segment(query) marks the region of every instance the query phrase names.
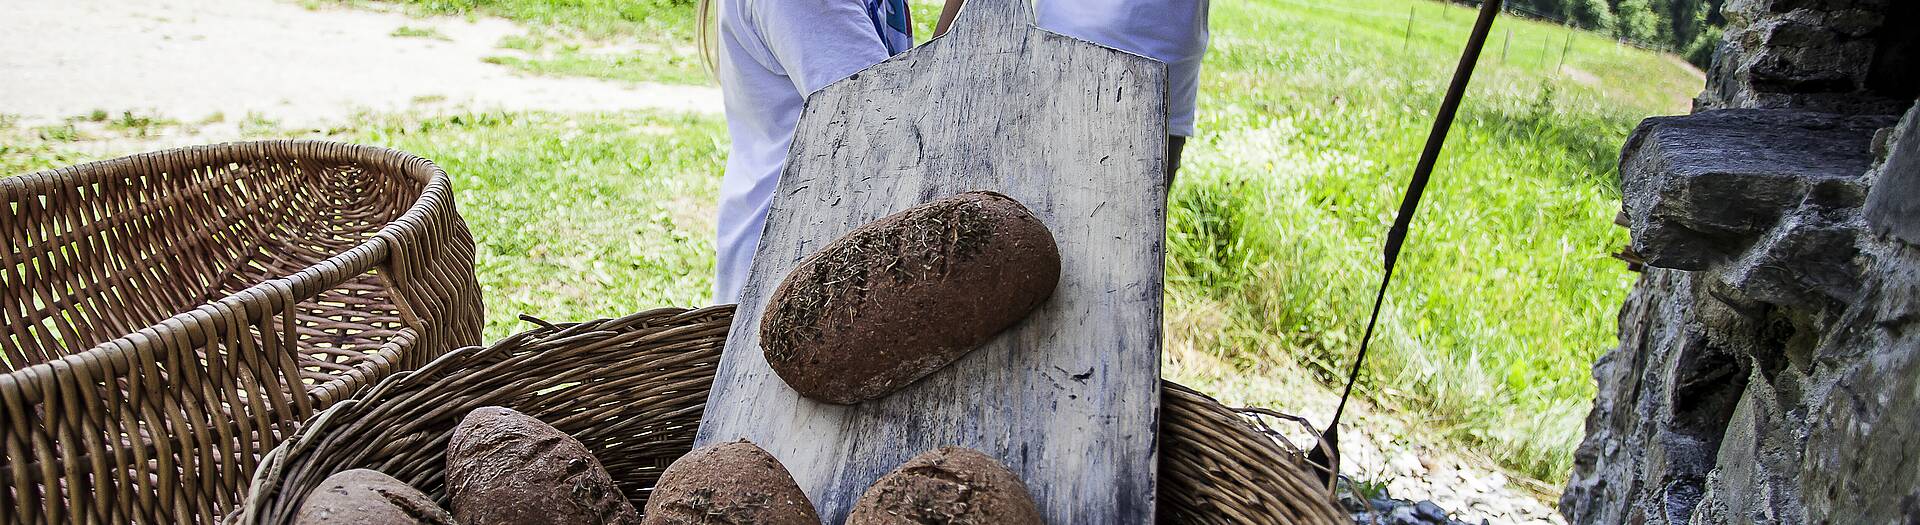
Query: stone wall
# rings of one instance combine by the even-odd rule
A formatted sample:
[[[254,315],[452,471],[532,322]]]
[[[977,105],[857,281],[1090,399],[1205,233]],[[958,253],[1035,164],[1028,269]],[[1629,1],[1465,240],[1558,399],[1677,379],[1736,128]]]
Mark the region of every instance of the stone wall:
[[[1920,104],[1920,0],[1729,0],[1724,9],[1730,22],[1693,115],[1647,119],[1632,133],[1622,152],[1623,221],[1633,234],[1625,256],[1644,272],[1619,314],[1620,346],[1604,355],[1593,368],[1599,391],[1560,506],[1572,524],[1679,525],[1683,524],[1920,523]]]
[[[1630,250],[1648,267],[1620,314],[1621,345],[1594,366],[1600,390],[1561,508],[1571,522],[1580,524],[1791,523],[1901,523],[1902,516],[1920,516],[1920,245],[1881,233],[1916,224],[1914,185],[1891,181],[1920,179],[1920,106],[1896,133],[1885,131],[1894,118],[1788,111],[1728,110],[1650,119],[1635,130],[1622,156],[1625,213],[1634,235]]]
[[[1893,114],[1902,111],[1920,91],[1920,67],[1910,67],[1920,50],[1920,3],[1913,0],[1729,0],[1722,10],[1728,21],[1722,44],[1709,71],[1707,89],[1696,100],[1696,109],[1761,108],[1789,108],[1854,114],[1867,113]]]

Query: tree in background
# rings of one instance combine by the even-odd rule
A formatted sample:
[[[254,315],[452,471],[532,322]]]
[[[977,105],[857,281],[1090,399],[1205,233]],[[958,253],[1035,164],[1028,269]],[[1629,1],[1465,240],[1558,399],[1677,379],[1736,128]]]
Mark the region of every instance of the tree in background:
[[[1565,0],[1569,5],[1568,17],[1579,27],[1599,31],[1609,31],[1614,22],[1614,15],[1610,5],[1604,0]]]
[[[1671,25],[1664,20],[1663,13],[1650,5],[1651,0],[1622,0],[1614,7],[1615,21],[1613,33],[1617,38],[1631,42],[1644,43],[1664,44],[1670,47],[1676,43],[1673,38]]]
[[[1666,4],[1665,15],[1669,24],[1673,42],[1687,46],[1695,42],[1710,29],[1724,24],[1724,20],[1720,15],[1720,9],[1725,0],[1672,0]]]
[[[1512,0],[1507,4],[1514,13],[1566,24],[1610,35],[1618,39],[1638,45],[1670,50],[1681,55],[1700,67],[1706,67],[1718,45],[1724,20],[1720,12],[1725,0]],[[1460,3],[1477,5],[1477,0],[1452,0]]]
[[[1722,28],[1726,23],[1721,11],[1724,0],[1685,0],[1675,2],[1676,7],[1684,4],[1685,8],[1674,11],[1673,22],[1676,43],[1683,43],[1677,48],[1683,57],[1698,67],[1705,68],[1709,66],[1713,53],[1718,47],[1723,34]]]

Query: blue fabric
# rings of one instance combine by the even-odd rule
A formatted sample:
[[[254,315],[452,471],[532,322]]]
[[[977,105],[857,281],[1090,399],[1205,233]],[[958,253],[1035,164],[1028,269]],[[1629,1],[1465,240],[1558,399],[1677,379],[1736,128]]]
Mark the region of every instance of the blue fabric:
[[[886,47],[890,55],[901,53],[913,47],[912,29],[906,0],[867,0],[868,11],[876,30]]]

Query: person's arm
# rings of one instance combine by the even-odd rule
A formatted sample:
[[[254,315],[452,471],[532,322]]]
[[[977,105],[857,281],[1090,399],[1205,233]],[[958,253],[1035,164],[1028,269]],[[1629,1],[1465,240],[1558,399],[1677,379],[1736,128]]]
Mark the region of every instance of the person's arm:
[[[808,95],[829,84],[888,58],[889,54],[862,2],[839,0],[785,0],[777,2],[757,2],[756,20],[761,36],[779,67],[802,95]]]
[[[936,25],[933,36],[938,37],[944,34],[950,28],[952,23],[964,1],[965,0],[946,0],[943,8]]]

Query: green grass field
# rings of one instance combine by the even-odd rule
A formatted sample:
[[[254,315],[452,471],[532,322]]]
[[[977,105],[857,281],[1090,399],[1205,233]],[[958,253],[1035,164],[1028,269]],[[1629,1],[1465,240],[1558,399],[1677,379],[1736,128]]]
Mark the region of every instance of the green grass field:
[[[592,77],[619,81],[700,84],[709,82],[693,39],[695,34],[694,0],[394,0],[390,1],[417,15],[491,15],[517,20],[530,27],[526,34],[509,37],[498,45],[504,52],[486,60],[536,75]],[[370,0],[305,0],[318,5],[337,4],[360,5]]]
[[[1626,233],[1611,223],[1619,207],[1614,159],[1627,131],[1643,116],[1685,111],[1684,97],[1698,90],[1698,80],[1664,57],[1614,45],[1609,39],[1504,17],[1495,30],[1405,249],[1362,391],[1379,404],[1421,415],[1438,431],[1533,477],[1563,480],[1593,391],[1588,371],[1594,358],[1616,343],[1612,320],[1633,276],[1607,255],[1625,243]],[[1287,0],[1214,5],[1214,44],[1205,64],[1198,143],[1189,146],[1190,165],[1171,197],[1168,318],[1193,320],[1172,326],[1176,350],[1209,353],[1237,365],[1241,373],[1259,374],[1275,361],[1294,360],[1332,381],[1342,374],[1358,344],[1381,268],[1380,246],[1471,22],[1472,10],[1429,2],[1358,0],[1334,5]],[[1497,47],[1513,34],[1504,62]],[[1415,15],[1414,32],[1406,37],[1409,8]]]
[[[1588,366],[1614,343],[1613,318],[1633,276],[1606,255],[1625,243],[1625,232],[1611,224],[1619,205],[1613,170],[1619,144],[1641,116],[1682,112],[1700,81],[1671,58],[1618,46],[1607,38],[1514,19],[1499,22],[1414,228],[1361,393],[1377,404],[1425,422],[1434,432],[1541,480],[1563,480],[1593,389]],[[1199,129],[1170,200],[1167,302],[1171,377],[1210,391],[1304,368],[1331,383],[1352,358],[1380,271],[1379,247],[1472,17],[1471,10],[1424,0],[1253,0],[1213,4],[1213,44],[1204,69]],[[702,304],[710,287],[713,201],[728,142],[721,119],[640,113],[581,115],[488,113],[451,116],[365,116],[325,137],[401,148],[434,159],[456,177],[458,203],[478,242],[477,271],[485,289],[489,340],[527,328],[517,314],[564,320],[615,316],[653,306]],[[685,1],[421,0],[421,12],[496,14],[529,23],[530,34],[504,46],[562,50],[515,66],[537,73],[700,83],[697,62],[688,62],[690,7]],[[71,126],[27,129],[0,118],[0,174],[86,161]],[[616,42],[625,39],[679,51],[631,54],[613,67],[589,58],[566,64],[568,42]],[[1238,402],[1286,406],[1285,392],[1250,388],[1220,393]],[[931,26],[933,2],[915,2],[920,27]],[[1180,366],[1195,356],[1227,366]]]

